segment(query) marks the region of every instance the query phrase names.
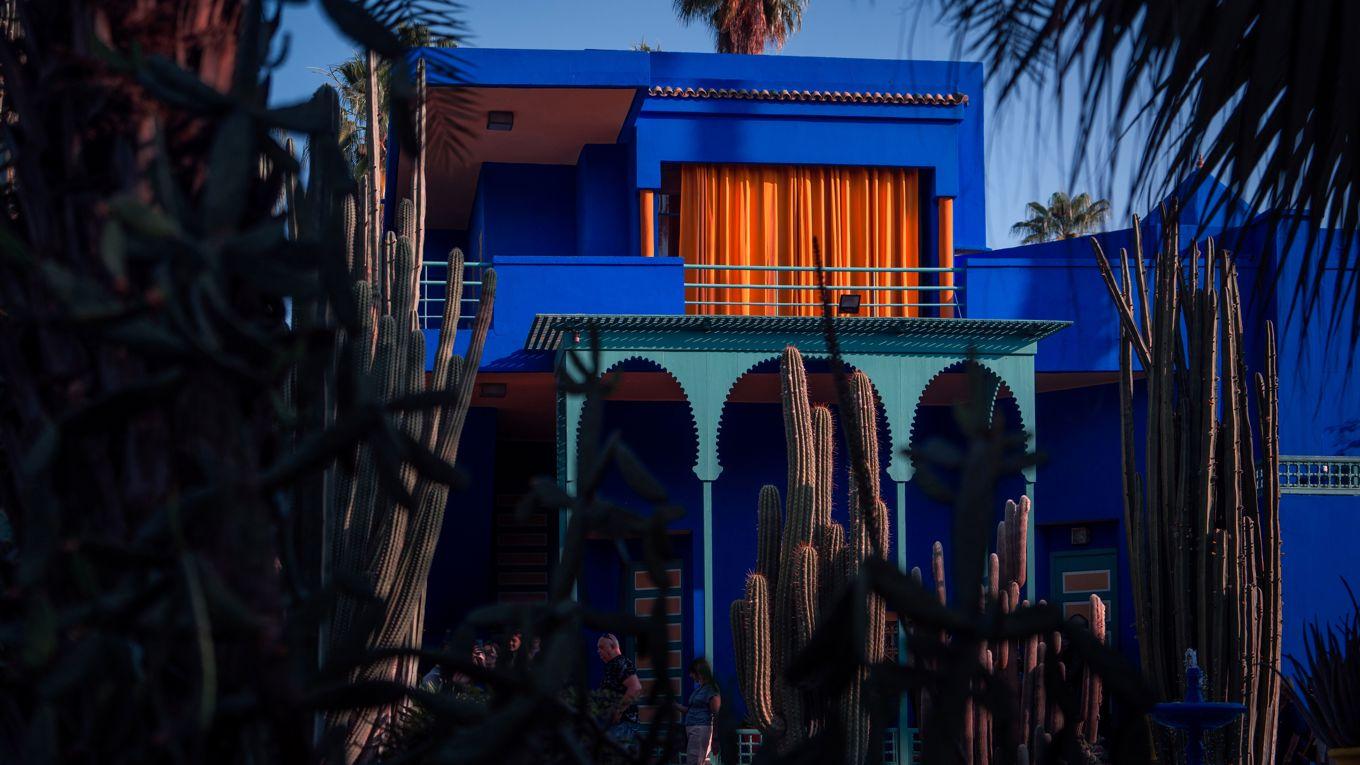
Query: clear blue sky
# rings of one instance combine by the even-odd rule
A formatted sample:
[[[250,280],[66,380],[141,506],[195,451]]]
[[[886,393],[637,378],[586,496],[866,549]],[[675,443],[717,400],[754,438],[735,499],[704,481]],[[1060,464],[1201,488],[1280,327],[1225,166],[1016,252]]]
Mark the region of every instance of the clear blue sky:
[[[685,27],[675,17],[671,0],[466,0],[464,17],[469,35],[464,45],[486,47],[568,49],[625,49],[642,39],[667,51],[712,51],[712,38],[706,27]],[[1067,187],[1071,172],[1072,104],[1064,110],[1052,90],[1031,90],[997,108],[995,93],[989,93],[986,118],[988,244],[995,249],[1017,243],[1008,228],[1022,216],[1025,202]],[[839,57],[946,59],[958,58],[951,30],[937,24],[934,0],[810,0],[802,31],[789,41],[782,54]],[[276,104],[305,97],[326,80],[316,69],[345,59],[353,46],[336,32],[316,6],[285,6],[283,33],[289,36],[289,55],[275,76],[273,97]],[[1095,169],[1078,174],[1077,190],[1108,196],[1114,207],[1113,227],[1127,219],[1131,198],[1128,168],[1102,156],[1086,164]]]

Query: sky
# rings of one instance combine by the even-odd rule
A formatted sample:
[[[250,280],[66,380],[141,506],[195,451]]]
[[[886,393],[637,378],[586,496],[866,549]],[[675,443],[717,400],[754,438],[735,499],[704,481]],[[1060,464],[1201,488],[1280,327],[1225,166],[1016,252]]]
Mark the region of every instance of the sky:
[[[988,245],[997,248],[1019,243],[1008,229],[1023,216],[1026,201],[1047,199],[1054,190],[1087,191],[1109,198],[1115,214],[1109,225],[1119,228],[1131,212],[1143,212],[1146,203],[1134,204],[1128,165],[1098,152],[1070,189],[1075,108],[1070,87],[1065,104],[1051,88],[1032,88],[998,105],[995,84],[989,84],[985,118]],[[465,0],[466,47],[577,49],[625,49],[642,40],[665,51],[712,52],[712,35],[704,26],[685,26],[677,20],[671,0]],[[939,60],[976,58],[956,49],[953,31],[938,22],[935,0],[810,0],[802,28],[777,55]],[[347,58],[354,47],[332,27],[316,3],[285,6],[282,34],[288,37],[287,57],[274,76],[272,101],[282,103],[305,98],[327,79],[319,69]]]

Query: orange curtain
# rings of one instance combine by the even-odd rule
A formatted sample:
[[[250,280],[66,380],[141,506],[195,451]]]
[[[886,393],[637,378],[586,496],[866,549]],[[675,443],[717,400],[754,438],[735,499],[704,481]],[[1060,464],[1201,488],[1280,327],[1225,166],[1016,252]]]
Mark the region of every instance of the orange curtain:
[[[680,252],[686,263],[731,266],[814,266],[813,239],[817,240],[823,264],[828,267],[914,267],[920,265],[918,178],[915,171],[906,169],[793,166],[685,165],[681,167]],[[687,289],[688,313],[742,315],[821,315],[816,271],[725,270],[702,268],[686,270],[688,285]],[[858,292],[863,302],[860,315],[916,316],[920,310],[893,304],[935,301],[905,288],[919,285],[919,273],[836,272],[826,274],[833,302],[846,292]],[[868,291],[867,285],[894,289]]]

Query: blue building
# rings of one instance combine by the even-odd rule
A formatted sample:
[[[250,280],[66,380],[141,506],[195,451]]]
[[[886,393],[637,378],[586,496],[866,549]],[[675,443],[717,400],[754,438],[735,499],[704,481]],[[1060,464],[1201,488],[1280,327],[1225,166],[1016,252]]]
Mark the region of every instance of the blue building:
[[[735,675],[727,611],[755,560],[755,506],[760,485],[785,481],[776,369],[778,350],[792,342],[812,359],[812,396],[829,404],[835,397],[824,365],[815,266],[825,265],[847,361],[869,375],[879,396],[884,495],[893,514],[892,554],[901,566],[927,565],[934,540],[949,541],[950,515],[920,490],[906,449],[953,427],[947,405],[963,395],[963,362],[973,357],[995,381],[998,409],[1048,460],[1002,487],[1002,496],[1035,498],[1027,594],[1081,609],[1092,592],[1107,600],[1114,644],[1136,658],[1120,489],[1116,321],[1087,242],[1075,240],[989,251],[985,235],[983,71],[980,64],[643,52],[425,49],[432,100],[427,156],[426,283],[421,316],[432,342],[442,313],[444,256],[455,245],[468,254],[467,285],[474,296],[481,267],[495,266],[500,289],[461,458],[476,480],[455,499],[434,564],[426,627],[435,636],[476,604],[543,599],[561,529],[546,516],[516,521],[513,510],[534,475],[573,476],[582,401],[556,389],[554,366],[595,327],[603,360],[620,383],[602,412],[606,428],[618,430],[688,513],[673,528],[672,658],[666,666],[643,666],[644,677],[682,682],[680,669],[692,656],[710,656],[721,679]],[[1307,237],[1286,237],[1287,221],[1248,218],[1202,177],[1178,189],[1182,241],[1213,235],[1236,250],[1254,323],[1272,318],[1280,329],[1287,651],[1297,647],[1303,620],[1333,615],[1341,605],[1346,541],[1360,538],[1360,395],[1346,386],[1345,359],[1269,286],[1290,283],[1304,259],[1338,268],[1335,253],[1303,252]],[[657,598],[658,588],[609,540],[592,541],[578,597],[595,606],[640,611]],[[413,161],[401,155],[389,162],[388,189],[410,189]],[[1132,241],[1128,230],[1101,235],[1109,252]],[[1144,223],[1153,237],[1163,224],[1155,214]],[[616,477],[612,496],[632,494]]]

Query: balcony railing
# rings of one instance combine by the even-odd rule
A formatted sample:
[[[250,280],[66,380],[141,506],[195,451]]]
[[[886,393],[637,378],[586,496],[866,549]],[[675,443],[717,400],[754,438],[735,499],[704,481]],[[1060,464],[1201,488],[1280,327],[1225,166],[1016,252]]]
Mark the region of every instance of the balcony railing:
[[[420,284],[420,299],[418,307],[418,318],[421,329],[441,329],[446,295],[448,261],[427,261],[423,263]],[[463,289],[459,314],[460,326],[468,326],[475,315],[481,292],[483,269],[490,264],[477,261],[466,261],[464,265]]]
[[[732,307],[754,307],[769,315],[803,313],[820,307],[818,288],[810,283],[788,283],[798,277],[798,282],[817,271],[812,267],[683,264],[687,276],[685,312],[701,314],[729,314]],[[826,274],[862,274],[867,284],[828,285],[833,302],[850,293],[860,294],[859,314],[869,316],[942,314],[962,316],[958,299],[962,285],[940,284],[945,274],[959,275],[963,269],[936,267],[829,267],[822,270]],[[421,328],[435,330],[441,327],[446,298],[447,260],[423,262],[418,317]],[[469,261],[464,263],[463,290],[459,314],[460,326],[468,326],[474,317],[481,292],[483,274],[490,262]],[[907,285],[892,283],[913,273],[934,284]],[[714,299],[690,299],[693,289],[712,290]],[[748,290],[749,300],[729,299],[738,294],[728,290]],[[750,284],[732,281],[738,272],[745,272]]]
[[[1279,481],[1281,494],[1309,494],[1360,495],[1360,457],[1282,455],[1279,460]],[[1258,466],[1258,486],[1261,485],[1261,471]]]
[[[818,268],[809,266],[785,266],[711,265],[686,263],[686,308],[695,307],[694,313],[730,313],[719,309],[733,307],[751,307],[774,308],[773,314],[778,315],[782,308],[797,313],[799,309],[821,307],[819,299],[806,302],[776,299],[779,292],[794,291],[816,294],[818,289],[814,284],[789,282],[782,275],[817,274]],[[864,274],[870,284],[828,285],[833,301],[847,294],[867,295],[868,299],[861,298],[859,305],[865,315],[894,315],[927,309],[949,309],[953,316],[961,316],[958,296],[963,287],[956,284],[941,284],[944,274],[959,275],[961,268],[935,267],[827,267],[820,270],[825,274]],[[747,290],[758,293],[767,292],[763,300],[702,300],[688,298],[689,289],[732,290]],[[909,274],[934,276],[935,284],[904,285],[891,283],[897,277]],[[730,273],[749,275],[750,283],[723,279]],[[689,281],[688,275],[695,272],[708,281]]]

